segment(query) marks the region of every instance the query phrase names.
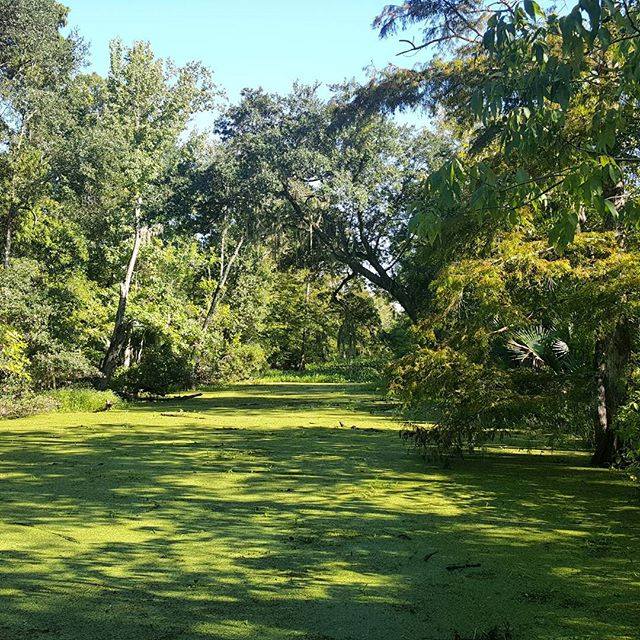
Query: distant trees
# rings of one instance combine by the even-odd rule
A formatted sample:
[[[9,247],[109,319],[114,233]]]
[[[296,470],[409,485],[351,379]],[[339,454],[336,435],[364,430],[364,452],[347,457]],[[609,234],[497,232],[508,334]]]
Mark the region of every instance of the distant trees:
[[[416,184],[446,156],[446,144],[431,134],[398,127],[384,117],[376,116],[354,122],[340,122],[339,112],[348,95],[341,91],[329,104],[319,99],[315,87],[298,87],[286,97],[267,94],[261,91],[246,91],[240,104],[228,110],[220,122],[218,129],[225,143],[233,145],[244,171],[263,184],[264,193],[270,199],[272,214],[277,214],[283,225],[304,232],[337,262],[394,299],[414,321],[419,317],[421,292],[402,280],[400,273],[402,263],[412,255],[415,248],[409,227]]]
[[[292,207],[282,186],[301,195],[296,163],[307,155],[306,171],[326,170],[338,157],[336,144],[360,156],[369,174],[357,197],[364,197],[387,161],[387,185],[368,206],[389,207],[389,225],[370,230],[381,260],[393,262],[396,230],[406,235],[408,192],[403,190],[394,130],[378,121],[368,141],[357,142],[356,127],[343,141],[330,129],[332,106],[302,89],[287,98],[248,92],[243,102],[223,111],[213,137],[189,130],[191,116],[212,106],[218,95],[209,71],[196,62],[179,68],[155,57],[147,43],[111,43],[108,77],[81,73],[83,43],[75,34],[65,35],[67,10],[53,1],[0,0],[0,221],[4,265],[0,275],[0,401],[79,382],[110,386],[126,394],[163,393],[169,389],[246,377],[273,365],[299,368],[322,359],[378,352],[382,348],[381,313],[393,318],[386,301],[354,280],[354,274],[318,241],[319,208],[306,200],[301,218]],[[336,197],[342,187],[334,177],[321,197]],[[291,124],[296,109],[300,127],[278,133],[279,123]],[[344,301],[352,294],[359,304],[352,314]],[[369,269],[364,253],[353,263]],[[395,279],[399,262],[386,266]],[[345,176],[352,170],[355,156],[344,166]],[[347,275],[350,287],[338,287]]]

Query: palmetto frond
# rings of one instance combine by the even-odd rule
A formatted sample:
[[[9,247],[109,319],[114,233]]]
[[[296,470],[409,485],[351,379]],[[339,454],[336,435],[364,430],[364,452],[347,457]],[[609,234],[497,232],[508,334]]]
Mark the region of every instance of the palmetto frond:
[[[520,330],[514,333],[507,343],[507,347],[515,360],[523,364],[529,364],[535,368],[540,368],[546,365],[546,358],[548,341],[551,333],[542,326],[539,326]]]
[[[541,368],[545,366],[550,366],[555,369],[560,365],[560,361],[564,361],[563,369],[570,364],[570,348],[566,341],[558,337],[557,333],[554,328],[549,329],[539,326],[519,330],[513,333],[507,344],[508,349],[516,361],[524,365],[528,365],[534,368]]]

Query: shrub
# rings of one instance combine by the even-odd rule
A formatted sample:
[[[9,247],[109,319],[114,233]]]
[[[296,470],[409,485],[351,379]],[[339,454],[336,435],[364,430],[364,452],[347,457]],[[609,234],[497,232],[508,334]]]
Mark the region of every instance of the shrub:
[[[304,371],[287,371],[271,370],[267,372],[264,377],[272,381],[292,381],[326,383],[347,383],[351,382],[364,383],[377,383],[382,381],[388,364],[385,359],[364,358],[334,360],[324,363],[316,363],[308,365]]]
[[[510,437],[521,431],[553,445],[583,435],[582,424],[587,418],[590,408],[583,400],[580,387],[575,391],[567,384],[565,379],[548,368],[540,370],[522,368],[514,370],[491,363],[477,362],[461,351],[446,346],[435,349],[424,347],[398,360],[393,367],[390,391],[402,403],[406,419],[417,422],[435,421],[431,427],[411,431],[410,436],[418,446],[437,456],[447,456],[452,453],[458,454],[485,444],[497,438]]]
[[[30,394],[25,394],[18,396],[0,396],[0,419],[14,419],[49,412],[56,411],[59,406],[55,399],[50,397]]]
[[[236,344],[230,346],[222,354],[210,353],[207,359],[201,359],[199,370],[199,380],[206,384],[246,380],[261,374],[267,369],[266,355],[262,347],[257,344]]]
[[[145,348],[141,361],[128,368],[119,370],[112,383],[114,389],[123,394],[136,396],[142,393],[147,393],[155,395],[165,395],[169,392],[186,388],[191,385],[191,367],[187,358],[175,353],[170,344],[165,341]]]
[[[7,325],[0,324],[0,394],[11,395],[17,394],[29,387],[30,377],[27,369],[29,362],[26,353],[27,345],[18,331]]]
[[[0,419],[12,419],[53,412],[92,412],[100,410],[109,404],[113,407],[120,408],[126,406],[123,400],[110,390],[100,391],[90,388],[66,388],[39,394],[27,393],[11,396],[6,395],[0,396]]]
[[[55,405],[55,410],[62,412],[89,412],[101,410],[108,404],[115,408],[121,408],[126,406],[123,400],[111,390],[101,391],[90,388],[74,388],[72,387],[48,392],[38,398],[49,398]]]
[[[66,350],[60,344],[56,350],[37,353],[33,358],[29,369],[33,380],[37,382],[37,387],[43,389],[53,389],[79,381],[99,377],[99,370],[89,363],[85,355],[80,350]]]

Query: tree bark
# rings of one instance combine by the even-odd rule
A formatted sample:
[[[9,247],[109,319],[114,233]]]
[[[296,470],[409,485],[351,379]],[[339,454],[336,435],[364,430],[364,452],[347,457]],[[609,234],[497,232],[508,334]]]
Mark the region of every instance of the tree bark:
[[[230,275],[233,267],[240,253],[245,241],[245,236],[241,236],[236,245],[233,252],[225,263],[225,245],[224,238],[221,247],[221,265],[218,282],[213,293],[202,324],[201,336],[193,346],[191,355],[193,359],[193,369],[196,376],[197,374],[201,360],[201,351],[206,333],[221,301]]]
[[[602,466],[611,462],[614,456],[615,440],[609,418],[609,413],[607,403],[607,369],[606,358],[607,360],[606,348],[602,341],[596,341],[595,358],[596,386],[597,399],[596,408],[595,437],[595,448],[591,463],[597,466]]]
[[[622,449],[622,444],[615,430],[615,421],[618,410],[625,400],[627,391],[625,384],[625,370],[630,361],[632,349],[632,329],[627,322],[622,321],[617,324],[612,335],[607,339],[598,339],[595,346],[596,406],[595,435],[595,449],[592,458],[592,464],[599,466],[611,465],[617,462]]]
[[[136,227],[133,245],[124,279],[120,285],[119,301],[114,323],[113,333],[101,366],[101,371],[103,375],[102,386],[108,386],[119,363],[128,338],[130,324],[126,322],[126,310],[132,281],[144,232],[140,224],[141,199],[137,198],[135,213]]]

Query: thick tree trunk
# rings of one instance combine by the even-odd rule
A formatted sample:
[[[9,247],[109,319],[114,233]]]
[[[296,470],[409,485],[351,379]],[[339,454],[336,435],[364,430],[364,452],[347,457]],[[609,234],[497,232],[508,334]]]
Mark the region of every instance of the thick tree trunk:
[[[592,460],[593,465],[602,466],[611,463],[615,457],[616,439],[609,418],[610,413],[608,405],[607,388],[607,352],[606,347],[600,339],[596,344],[595,360],[596,384],[597,401],[596,406],[595,437],[595,448]]]
[[[625,384],[625,370],[629,363],[632,350],[632,329],[626,322],[622,321],[616,327],[612,335],[608,340],[600,339],[596,341],[595,354],[596,393],[595,448],[592,458],[592,464],[599,466],[614,464],[621,453],[622,445],[618,436],[615,431],[615,421],[619,407],[624,403],[627,391]]]
[[[355,273],[363,277],[372,284],[387,292],[402,308],[413,323],[418,322],[419,310],[416,302],[401,284],[389,274],[389,270],[384,268],[370,244],[366,240],[363,228],[360,232],[360,240],[366,254],[366,260],[372,268],[367,267],[360,259],[356,259],[353,254],[343,248],[336,247],[329,237],[320,228],[316,226],[315,231],[321,242],[336,259],[346,265]],[[305,222],[307,221],[303,208],[296,200],[290,191],[287,184],[283,182],[283,195],[291,205],[299,220]]]
[[[373,272],[365,266],[355,261],[347,261],[348,266],[356,273],[381,289],[387,292],[403,309],[411,321],[414,325],[418,320],[419,315],[417,306],[406,290],[391,277],[382,273]]]
[[[141,205],[142,200],[138,199],[135,212],[136,228],[133,245],[124,279],[121,283],[118,307],[116,314],[112,336],[101,366],[101,372],[103,376],[102,383],[104,387],[108,386],[119,363],[128,338],[130,325],[126,320],[126,310],[132,281],[144,232],[139,222]]]

